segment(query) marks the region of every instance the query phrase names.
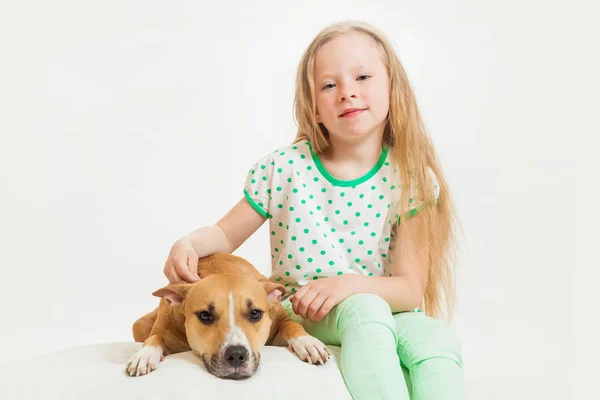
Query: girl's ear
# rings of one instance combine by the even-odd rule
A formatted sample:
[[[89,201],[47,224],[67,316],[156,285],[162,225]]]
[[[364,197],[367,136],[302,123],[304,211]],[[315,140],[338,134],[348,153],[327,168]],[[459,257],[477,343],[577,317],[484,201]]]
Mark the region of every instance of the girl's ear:
[[[321,119],[320,118],[318,110],[316,112],[316,120],[318,123],[322,123]]]

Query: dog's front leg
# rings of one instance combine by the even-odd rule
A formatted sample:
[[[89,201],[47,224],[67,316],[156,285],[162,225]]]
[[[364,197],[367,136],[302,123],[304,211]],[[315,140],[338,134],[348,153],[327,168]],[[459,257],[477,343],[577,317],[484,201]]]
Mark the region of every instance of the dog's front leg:
[[[161,361],[163,361],[165,348],[164,340],[160,334],[154,334],[144,341],[142,348],[131,357],[126,367],[126,371],[129,376],[141,376],[149,373],[156,369]]]
[[[308,334],[302,326],[302,325],[287,318],[279,324],[278,329],[275,335],[272,339],[269,344],[276,346],[286,346],[298,356],[302,360],[312,364],[323,364],[329,360],[330,356],[329,349],[318,339]]]

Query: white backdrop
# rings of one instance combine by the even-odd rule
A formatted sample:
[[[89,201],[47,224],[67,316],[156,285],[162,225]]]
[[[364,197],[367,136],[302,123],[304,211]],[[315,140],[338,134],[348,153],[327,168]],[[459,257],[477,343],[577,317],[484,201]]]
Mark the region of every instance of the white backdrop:
[[[595,377],[585,363],[588,346],[581,337],[598,338],[580,324],[597,316],[595,291],[586,299],[575,297],[590,277],[575,267],[599,264],[584,254],[588,199],[582,190],[596,187],[579,173],[592,158],[583,156],[600,132],[591,113],[597,112],[597,27],[592,32],[593,12],[574,2],[502,2],[326,1],[287,5],[283,2],[114,1],[92,2],[58,0],[4,4],[0,9],[0,258],[3,294],[0,309],[3,364],[75,345],[132,340],[130,329],[134,320],[158,304],[151,292],[167,283],[161,270],[173,241],[201,226],[213,223],[241,198],[246,171],[264,154],[291,142],[295,134],[292,107],[295,71],[303,50],[322,27],[337,20],[361,19],[380,27],[392,40],[407,71],[454,194],[466,241],[458,267],[458,301],[453,326],[463,342],[467,386],[471,399],[566,399],[583,392],[584,377]],[[266,224],[237,252],[267,272],[270,261]]]

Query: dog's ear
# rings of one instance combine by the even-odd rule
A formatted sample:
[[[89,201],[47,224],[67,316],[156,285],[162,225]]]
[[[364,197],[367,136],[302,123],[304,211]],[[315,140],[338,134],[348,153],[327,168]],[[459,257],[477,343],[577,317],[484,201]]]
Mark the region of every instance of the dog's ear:
[[[281,298],[285,292],[285,287],[279,283],[273,282],[269,280],[261,280],[266,293],[267,293],[267,297],[270,304],[274,304],[276,302],[280,302]]]
[[[189,290],[193,284],[190,284],[186,282],[176,282],[160,289],[159,289],[152,293],[153,296],[164,298],[168,303],[172,306],[180,305],[185,298]]]

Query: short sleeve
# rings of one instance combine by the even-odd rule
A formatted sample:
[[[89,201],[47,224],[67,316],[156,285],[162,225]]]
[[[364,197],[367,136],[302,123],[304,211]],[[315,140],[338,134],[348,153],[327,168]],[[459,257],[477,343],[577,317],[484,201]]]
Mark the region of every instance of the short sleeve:
[[[265,156],[256,163],[248,172],[244,186],[244,194],[246,198],[256,211],[264,217],[269,218],[269,204],[271,200],[271,188],[273,176],[273,163],[270,156]]]
[[[423,209],[429,203],[436,203],[439,197],[439,184],[435,175],[431,169],[428,169],[433,187],[433,199],[429,199],[427,202],[425,199],[413,197],[413,195],[419,193],[416,185],[411,179],[411,183],[409,191],[409,199],[408,204],[405,208],[402,213],[403,219],[407,219],[413,216]]]

